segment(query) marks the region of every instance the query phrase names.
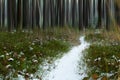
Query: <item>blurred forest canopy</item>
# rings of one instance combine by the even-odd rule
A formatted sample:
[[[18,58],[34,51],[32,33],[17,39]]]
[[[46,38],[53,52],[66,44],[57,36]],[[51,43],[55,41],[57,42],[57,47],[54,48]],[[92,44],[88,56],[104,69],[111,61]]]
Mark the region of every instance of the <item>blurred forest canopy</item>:
[[[40,28],[44,29],[48,27],[55,27],[60,26],[58,27],[69,26],[76,27],[80,29],[81,30],[83,29],[92,27],[97,28],[104,28],[108,30],[109,30],[111,25],[113,26],[115,24],[120,25],[120,0],[0,0],[0,29],[2,29],[4,28],[9,31],[23,29],[29,29]]]

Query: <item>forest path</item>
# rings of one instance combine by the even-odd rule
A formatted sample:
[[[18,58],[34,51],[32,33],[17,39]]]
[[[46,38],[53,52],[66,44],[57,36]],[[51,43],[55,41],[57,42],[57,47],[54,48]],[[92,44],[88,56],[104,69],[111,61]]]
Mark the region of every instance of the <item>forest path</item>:
[[[82,65],[84,64],[82,60],[83,59],[83,55],[82,51],[86,49],[89,45],[89,43],[88,43],[84,40],[84,36],[80,37],[80,40],[81,44],[72,48],[71,50],[60,59],[55,61],[56,67],[49,72],[45,75],[44,76],[42,80],[82,80],[86,75],[85,70],[86,72],[86,65]]]

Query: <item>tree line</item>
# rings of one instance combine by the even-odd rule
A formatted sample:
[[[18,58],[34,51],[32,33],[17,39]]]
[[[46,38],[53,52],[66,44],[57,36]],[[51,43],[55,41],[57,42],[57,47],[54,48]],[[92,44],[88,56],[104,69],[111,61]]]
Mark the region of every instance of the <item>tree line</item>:
[[[0,25],[1,29],[4,28],[5,28],[9,31],[16,29],[29,29],[40,28],[45,29],[48,27],[55,27],[60,26],[58,27],[69,26],[76,27],[80,29],[80,30],[91,27],[98,28],[103,28],[109,29],[111,24],[113,23],[113,18],[115,23],[119,25],[120,25],[120,8],[119,4],[120,4],[118,0],[0,0]]]

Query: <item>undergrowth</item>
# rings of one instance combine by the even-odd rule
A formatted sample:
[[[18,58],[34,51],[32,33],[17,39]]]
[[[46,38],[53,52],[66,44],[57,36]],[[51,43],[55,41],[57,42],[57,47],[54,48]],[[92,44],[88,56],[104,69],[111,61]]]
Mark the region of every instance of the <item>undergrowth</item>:
[[[64,32],[64,30],[62,29],[57,30],[59,29],[56,29],[52,30],[45,30],[47,31],[39,30],[28,31],[12,32],[0,32],[0,74],[3,79],[8,80],[6,79],[11,79],[18,76],[18,74],[22,75],[29,78],[30,74],[34,74],[38,69],[39,65],[47,58],[50,57],[51,59],[57,56],[57,55],[61,55],[66,52],[68,51],[72,44],[69,44],[73,38],[72,35],[77,34],[79,34],[74,31],[76,30],[68,29],[70,30],[66,29],[70,32]],[[75,37],[74,38],[75,40]]]
[[[96,79],[105,80],[117,80],[119,74],[118,71],[119,73],[120,59],[120,36],[117,32],[109,31],[110,32],[106,31],[102,31],[98,32],[99,31],[94,31],[92,33],[92,31],[86,34],[86,38],[85,39],[92,44],[90,46],[85,52],[84,57],[85,57],[84,60],[86,63],[88,67],[87,72],[89,76],[88,78]]]

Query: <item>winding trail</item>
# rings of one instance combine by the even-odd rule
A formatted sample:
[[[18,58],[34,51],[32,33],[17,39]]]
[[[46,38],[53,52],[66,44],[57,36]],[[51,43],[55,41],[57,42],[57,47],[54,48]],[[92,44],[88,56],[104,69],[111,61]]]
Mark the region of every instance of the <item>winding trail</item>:
[[[71,50],[60,59],[55,61],[56,66],[57,65],[54,69],[47,73],[48,74],[44,76],[43,79],[44,80],[81,80],[85,77],[87,76],[85,72],[86,72],[86,65],[83,66],[84,63],[83,63],[82,59],[83,55],[82,51],[86,49],[89,45],[89,43],[88,43],[84,40],[84,36],[83,36],[79,38],[81,39],[80,40],[81,44],[78,46],[73,47]],[[79,64],[79,68],[78,66]]]

